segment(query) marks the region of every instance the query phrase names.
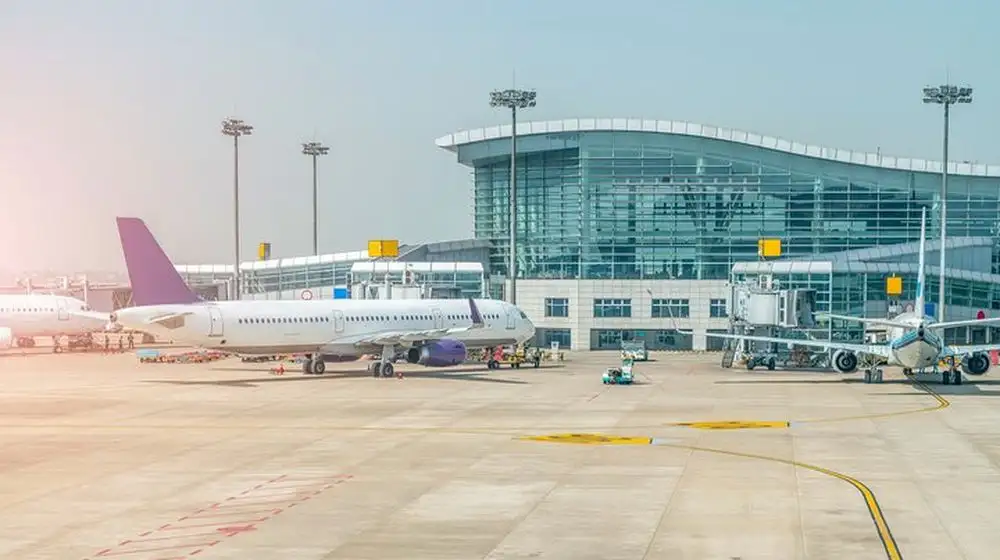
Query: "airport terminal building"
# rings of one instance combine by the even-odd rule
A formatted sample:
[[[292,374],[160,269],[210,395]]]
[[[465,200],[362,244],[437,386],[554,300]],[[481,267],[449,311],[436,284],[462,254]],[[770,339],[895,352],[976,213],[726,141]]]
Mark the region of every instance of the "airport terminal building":
[[[569,119],[518,123],[517,200],[518,265],[517,302],[538,326],[536,344],[586,349],[617,349],[622,340],[645,340],[650,349],[710,349],[720,347],[721,339],[705,337],[705,332],[729,329],[730,284],[770,273],[782,288],[815,288],[817,310],[864,316],[885,316],[888,305],[913,300],[921,210],[928,208],[928,300],[937,301],[941,163],[821,147],[741,131],[682,122],[632,119]],[[395,262],[370,257],[366,251],[249,262],[240,265],[244,298],[259,298],[338,297],[336,292],[385,278],[416,274],[425,283],[452,295],[505,297],[510,222],[508,218],[511,127],[507,125],[453,133],[438,139],[437,146],[455,153],[458,162],[471,170],[475,218],[473,239],[401,246]],[[1000,166],[949,163],[947,303],[948,320],[1000,314]],[[194,284],[216,283],[232,274],[232,265],[195,265],[177,267]],[[1000,328],[985,333],[958,328],[945,337],[958,341],[1000,340]],[[776,261],[762,262],[758,256],[759,239],[781,239],[783,255]],[[891,302],[884,286],[890,274],[903,278],[903,294]],[[832,336],[852,340],[862,335],[838,324]]]
[[[652,349],[708,348],[720,339],[705,339],[705,331],[727,329],[728,282],[759,274],[758,239],[781,239],[783,258],[766,269],[790,287],[817,288],[817,309],[861,315],[877,313],[870,301],[886,301],[885,278],[892,273],[903,277],[904,299],[913,297],[921,208],[927,207],[929,237],[935,237],[940,225],[941,163],[815,146],[746,132],[682,122],[632,119],[571,119],[518,124],[517,200],[518,266],[517,301],[539,328],[538,343],[556,342],[577,349],[617,348],[621,340],[644,339]],[[949,267],[947,277],[949,320],[1000,309],[1000,230],[1000,166],[950,163],[948,202]],[[501,291],[507,267],[509,240],[508,209],[511,129],[509,125],[458,132],[438,139],[436,145],[455,153],[460,164],[470,167],[474,178],[475,238],[491,242],[489,269],[494,290]],[[928,300],[937,301],[937,256],[930,245]],[[978,333],[956,332],[950,338],[981,337]],[[694,338],[676,332],[691,329]]]

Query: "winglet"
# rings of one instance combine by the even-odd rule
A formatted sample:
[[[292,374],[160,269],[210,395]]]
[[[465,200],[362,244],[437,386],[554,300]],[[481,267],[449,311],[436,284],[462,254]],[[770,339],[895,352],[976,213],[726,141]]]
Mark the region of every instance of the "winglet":
[[[126,218],[120,217],[116,220],[133,296],[134,305],[140,306],[170,304],[188,304],[203,301],[186,284],[143,221],[138,218]]]
[[[475,302],[474,298],[469,298],[470,312],[471,317],[473,326],[478,328],[485,326],[483,318]]]

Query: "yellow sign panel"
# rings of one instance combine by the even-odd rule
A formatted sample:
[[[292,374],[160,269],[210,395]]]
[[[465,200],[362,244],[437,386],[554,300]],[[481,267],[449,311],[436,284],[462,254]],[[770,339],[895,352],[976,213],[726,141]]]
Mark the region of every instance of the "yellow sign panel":
[[[891,276],[886,279],[886,292],[888,295],[897,296],[902,294],[902,278],[897,276]]]
[[[653,438],[645,437],[620,436],[586,433],[567,433],[565,434],[557,434],[533,436],[528,436],[517,439],[525,440],[558,443],[590,445],[650,445]]]
[[[767,258],[778,257],[781,255],[781,239],[759,239],[758,244],[758,250],[759,256]]]
[[[368,250],[369,258],[394,258],[399,256],[399,244],[398,240],[370,240],[368,243]]]
[[[271,243],[261,242],[258,247],[258,260],[269,260],[271,253]]]
[[[684,422],[671,424],[675,426],[689,427],[697,429],[714,430],[758,429],[769,428],[789,428],[790,422],[760,421],[708,421],[706,422]]]

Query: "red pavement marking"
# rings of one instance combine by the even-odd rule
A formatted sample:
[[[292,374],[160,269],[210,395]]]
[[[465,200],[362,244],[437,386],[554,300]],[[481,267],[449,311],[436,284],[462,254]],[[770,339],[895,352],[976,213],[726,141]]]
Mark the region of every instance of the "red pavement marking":
[[[106,548],[96,553],[95,557],[103,558],[136,554],[146,554],[171,550],[190,549],[182,555],[159,557],[152,560],[187,560],[226,539],[257,530],[257,525],[278,515],[285,510],[309,499],[336,485],[351,479],[353,475],[336,475],[328,477],[315,477],[291,478],[287,475],[281,475],[223,500],[179,518],[174,522],[162,525],[156,529],[140,533],[137,538],[122,540],[116,547]],[[259,500],[255,502],[224,503],[235,500]],[[134,548],[143,543],[155,545],[151,548]],[[279,482],[301,484],[290,486],[275,486]],[[274,505],[268,509],[243,509]],[[245,518],[255,514],[264,514],[252,519]],[[183,523],[191,521],[207,521],[204,523]],[[231,508],[242,508],[237,511],[227,511]],[[163,536],[151,536],[162,532]],[[178,543],[170,546],[171,541]]]

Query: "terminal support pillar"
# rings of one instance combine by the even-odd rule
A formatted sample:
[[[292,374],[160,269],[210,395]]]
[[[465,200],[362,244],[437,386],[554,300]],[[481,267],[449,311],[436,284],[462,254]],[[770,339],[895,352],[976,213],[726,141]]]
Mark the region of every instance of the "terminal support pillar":
[[[949,140],[949,120],[950,116],[949,103],[944,103],[944,123],[941,198],[941,214],[940,245],[939,254],[940,258],[939,271],[939,289],[937,322],[945,322],[945,280],[946,252],[945,248],[947,217],[947,196],[948,174]],[[918,310],[919,316],[923,316],[925,310]]]
[[[516,288],[517,266],[516,256],[517,230],[517,212],[516,199],[517,189],[516,168],[517,146],[517,106],[511,106],[512,129],[510,173],[509,229],[510,239],[508,274],[510,278],[510,293],[507,301],[516,305]]]

